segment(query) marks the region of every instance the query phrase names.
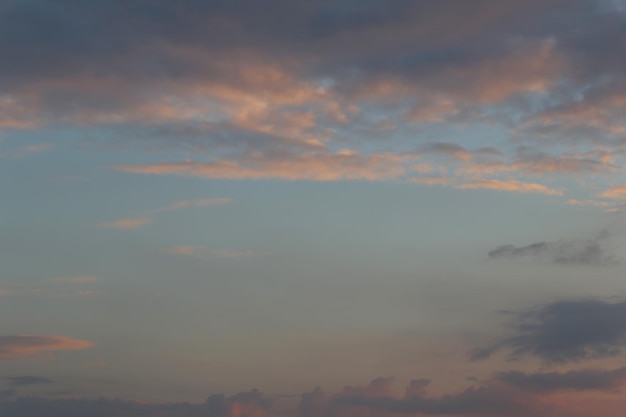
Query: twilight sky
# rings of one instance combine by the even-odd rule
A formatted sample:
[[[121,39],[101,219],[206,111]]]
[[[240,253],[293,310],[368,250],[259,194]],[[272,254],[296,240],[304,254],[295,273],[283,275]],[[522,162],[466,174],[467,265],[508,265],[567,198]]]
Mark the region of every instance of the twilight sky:
[[[626,203],[626,0],[0,0],[0,415],[14,417],[342,417],[451,416],[484,417],[622,417],[626,402]]]

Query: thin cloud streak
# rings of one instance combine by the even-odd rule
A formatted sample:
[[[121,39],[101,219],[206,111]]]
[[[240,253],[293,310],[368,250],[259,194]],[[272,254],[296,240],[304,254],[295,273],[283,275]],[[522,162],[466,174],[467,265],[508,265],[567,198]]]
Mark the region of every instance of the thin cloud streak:
[[[137,217],[120,219],[110,222],[105,222],[100,224],[101,227],[108,228],[131,230],[138,229],[154,222],[153,217],[158,214],[182,209],[193,208],[198,208],[222,205],[231,203],[233,201],[228,198],[205,198],[207,199],[185,200],[172,203],[168,206],[147,211]]]

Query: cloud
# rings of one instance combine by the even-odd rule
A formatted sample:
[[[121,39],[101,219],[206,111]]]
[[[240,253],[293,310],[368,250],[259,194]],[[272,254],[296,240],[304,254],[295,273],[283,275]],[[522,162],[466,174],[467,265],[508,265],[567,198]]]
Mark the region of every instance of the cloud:
[[[56,284],[68,284],[70,285],[75,284],[80,284],[93,283],[99,281],[99,277],[84,275],[79,276],[75,276],[55,278],[49,279],[48,282]]]
[[[216,395],[209,397],[205,403],[196,404],[186,403],[171,404],[167,403],[149,403],[102,398],[96,399],[62,399],[56,400],[33,397],[25,397],[12,401],[0,401],[0,414],[15,417],[34,417],[45,416],[82,417],[86,416],[97,417],[122,416],[135,417],[264,417],[268,415],[272,402],[257,390],[253,390],[228,397],[223,395]],[[11,390],[5,397],[10,397],[15,392]]]
[[[133,173],[169,174],[224,179],[351,180],[409,180],[418,183],[560,195],[560,191],[525,176],[609,175],[619,172],[623,162],[620,139],[626,131],[622,116],[626,101],[626,85],[620,76],[625,68],[621,55],[626,13],[613,2],[601,0],[505,0],[477,0],[471,7],[457,0],[443,8],[437,1],[405,2],[370,1],[358,7],[347,1],[275,1],[270,10],[251,0],[240,0],[230,5],[183,0],[182,5],[154,4],[131,0],[123,11],[112,1],[73,3],[59,0],[45,6],[36,2],[8,2],[0,11],[0,54],[10,63],[0,68],[0,125],[5,129],[33,129],[47,126],[82,127],[100,136],[103,127],[117,136],[152,149],[194,152],[195,162],[166,157],[157,164],[119,164],[116,168]],[[417,177],[402,162],[407,145],[426,159],[449,158],[461,170],[453,182]],[[105,224],[110,227],[135,228],[147,224],[139,216]],[[466,143],[479,141],[483,150],[506,144],[491,155],[467,149]],[[470,133],[457,144],[449,141],[459,127]],[[442,141],[424,146],[422,140],[436,134]],[[511,151],[511,137],[518,149]],[[351,157],[337,150],[349,149]]]
[[[561,373],[557,372],[529,374],[517,371],[501,372],[496,375],[497,379],[511,386],[527,391],[544,394],[560,391],[595,391],[618,392],[621,387],[626,383],[626,368],[605,371],[601,370],[590,370],[572,371]]]
[[[0,288],[0,295],[11,296],[27,296],[60,297],[87,296],[101,294],[101,291],[89,290],[85,290],[82,286],[94,284],[100,280],[100,277],[84,275],[85,276],[74,276],[53,278],[44,280],[27,282],[16,282],[8,281],[0,282],[0,287],[5,287],[6,289]]]
[[[20,147],[11,155],[15,158],[20,158],[25,156],[29,154],[38,153],[44,152],[49,150],[52,148],[52,144],[48,143],[40,143],[42,144],[29,145]]]
[[[327,401],[324,392],[320,387],[316,387],[312,392],[302,394],[301,399],[298,406],[298,412],[300,416],[305,417],[322,417],[327,407]]]
[[[520,193],[536,193],[559,196],[563,195],[563,191],[558,189],[550,188],[544,185],[536,183],[528,183],[517,180],[481,180],[459,185],[455,188],[464,189],[484,189]]]
[[[158,214],[171,211],[190,208],[196,208],[213,206],[227,204],[233,201],[228,198],[205,198],[207,199],[183,200],[172,203],[168,206],[147,211],[137,217],[120,219],[110,222],[105,222],[100,224],[101,227],[110,228],[131,230],[140,228],[154,221],[153,217]]]
[[[6,379],[10,385],[14,386],[35,385],[46,384],[50,384],[54,382],[48,378],[44,377],[36,376],[15,376],[13,377],[7,377]]]
[[[508,386],[497,381],[490,381],[478,386],[472,386],[463,391],[453,394],[448,394],[438,398],[428,398],[420,396],[408,396],[404,398],[395,398],[391,396],[376,396],[356,395],[336,397],[331,404],[335,416],[350,415],[361,415],[366,410],[388,413],[392,415],[400,414],[453,415],[481,416],[485,415],[504,416],[543,415],[551,408],[532,395]]]
[[[526,257],[547,258],[554,263],[568,265],[605,265],[615,263],[614,257],[606,246],[606,244],[611,235],[608,231],[604,230],[592,239],[581,239],[563,240],[548,242],[545,241],[519,247],[509,244],[500,246],[490,251],[487,255],[492,259],[498,259],[502,258],[511,259]]]
[[[553,401],[553,395],[573,391],[577,393],[599,391],[615,393],[624,383],[624,369],[611,371],[590,370],[561,373],[547,373],[527,374],[516,372],[497,373],[494,378],[474,384],[460,391],[437,396],[429,396],[426,390],[431,380],[415,379],[407,386],[405,395],[400,397],[394,394],[392,378],[377,378],[365,387],[348,386],[336,395],[326,396],[321,387],[303,394],[295,409],[278,403],[279,396],[267,397],[257,390],[240,393],[229,397],[221,394],[209,396],[205,403],[155,403],[102,398],[96,399],[67,399],[55,400],[33,397],[25,397],[10,401],[0,401],[0,414],[18,417],[52,416],[75,417],[91,416],[100,417],[123,415],[130,417],[264,417],[269,416],[326,417],[418,415],[465,416],[477,417],[494,416],[533,416],[542,417],[571,415],[562,401]]]
[[[368,180],[372,181],[393,179],[401,176],[406,172],[405,163],[414,160],[415,156],[384,153],[367,156],[363,156],[352,152],[339,152],[335,153],[321,152],[299,153],[279,152],[271,155],[257,154],[249,154],[236,161],[221,160],[212,162],[202,162],[186,161],[145,165],[119,165],[114,168],[122,171],[143,174],[166,174],[221,179],[270,179],[332,181],[344,179],[349,180]]]
[[[600,197],[604,198],[621,200],[626,199],[626,185],[622,185],[614,187],[608,189],[602,193],[601,192]]]
[[[502,350],[509,351],[509,359],[518,359],[525,356],[537,357],[549,363],[564,363],[616,356],[622,354],[622,349],[626,344],[626,302],[611,303],[597,300],[579,300],[575,301],[560,301],[548,304],[540,308],[516,314],[515,320],[509,327],[513,335],[502,339],[489,346],[470,351],[470,357],[475,360],[486,359],[496,352]]]
[[[93,343],[64,336],[46,336],[24,335],[17,335],[13,336],[0,336],[0,360],[8,360],[19,359],[44,352],[81,350],[93,347]]]
[[[227,258],[243,258],[257,255],[256,253],[249,251],[219,250],[208,249],[202,246],[176,246],[173,247],[162,249],[161,252],[177,255],[181,255],[193,257],[204,257]]]
[[[16,391],[13,389],[6,389],[4,390],[0,390],[0,401],[2,401],[8,399],[12,397],[16,394]]]
[[[231,397],[227,397],[223,395],[215,395],[208,398],[207,403],[208,411],[210,416],[221,417],[261,417],[269,415],[268,412],[271,405],[272,401],[264,397],[262,393],[257,390],[240,393]]]
[[[102,227],[110,228],[119,229],[131,230],[140,228],[144,226],[153,222],[153,219],[146,217],[138,217],[136,218],[126,218],[120,219],[110,222],[106,222],[101,224]]]
[[[162,252],[173,254],[189,256],[197,256],[199,252],[204,249],[204,247],[198,246],[177,246],[175,247],[167,248],[162,250]]]

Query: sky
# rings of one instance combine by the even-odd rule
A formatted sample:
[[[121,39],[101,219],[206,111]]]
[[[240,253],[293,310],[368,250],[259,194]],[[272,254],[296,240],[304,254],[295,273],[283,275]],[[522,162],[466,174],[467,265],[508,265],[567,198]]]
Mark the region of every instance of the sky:
[[[626,228],[626,1],[617,0],[0,0],[0,415],[15,417],[590,417],[621,417],[626,406]]]

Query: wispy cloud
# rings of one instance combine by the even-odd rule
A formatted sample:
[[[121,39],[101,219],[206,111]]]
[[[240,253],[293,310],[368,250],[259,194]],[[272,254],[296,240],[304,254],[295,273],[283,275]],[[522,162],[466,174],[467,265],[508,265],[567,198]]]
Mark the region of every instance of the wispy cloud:
[[[549,195],[559,196],[563,195],[563,191],[558,189],[551,188],[541,184],[524,182],[517,180],[480,180],[477,181],[459,185],[455,188],[464,189],[483,189],[499,191],[526,193],[537,193]]]
[[[221,205],[230,203],[233,201],[228,198],[205,198],[207,199],[184,200],[175,202],[167,206],[147,211],[142,213],[136,217],[118,219],[114,221],[101,223],[100,226],[106,228],[123,229],[130,230],[137,229],[154,222],[154,216],[166,212],[189,208],[197,208]]]
[[[102,291],[86,288],[84,286],[90,286],[98,282],[101,278],[94,276],[85,275],[83,276],[74,276],[53,278],[45,280],[27,282],[5,281],[0,281],[0,296],[24,296],[47,297],[63,297],[90,296],[102,294]]]
[[[74,276],[66,277],[52,278],[48,280],[48,282],[58,284],[77,284],[92,283],[96,282],[100,280],[100,278],[95,276],[83,275],[85,276]]]
[[[217,249],[211,249],[201,246],[175,246],[168,248],[162,249],[162,252],[177,255],[181,255],[195,257],[204,257],[227,258],[240,258],[249,257],[257,255],[256,253],[249,251],[240,251]]]

